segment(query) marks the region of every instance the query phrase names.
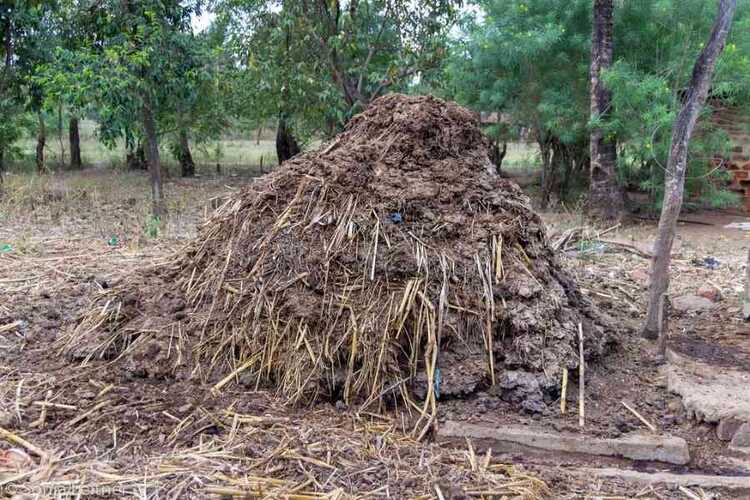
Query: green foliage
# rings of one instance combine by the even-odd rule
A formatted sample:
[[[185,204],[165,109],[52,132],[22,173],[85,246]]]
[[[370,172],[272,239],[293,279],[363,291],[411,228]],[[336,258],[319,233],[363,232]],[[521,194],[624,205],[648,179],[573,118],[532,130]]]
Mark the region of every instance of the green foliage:
[[[83,36],[75,43],[56,47],[53,60],[39,69],[35,81],[57,100],[64,102],[75,109],[86,110],[95,117],[99,125],[99,138],[111,147],[123,136],[127,144],[134,145],[142,135],[139,120],[144,103],[148,102],[154,108],[161,131],[177,132],[181,128],[192,128],[196,137],[205,138],[215,136],[222,128],[223,115],[214,90],[216,79],[211,69],[212,51],[204,39],[193,34],[190,24],[191,16],[199,11],[199,5],[188,2],[152,0],[133,2],[110,0],[91,5],[73,3],[69,7],[70,11],[61,17],[75,19]]]
[[[623,183],[647,189],[659,204],[673,121],[680,106],[680,99],[696,57],[710,31],[716,5],[715,0],[631,0],[616,3],[615,20],[614,65],[603,77],[613,94],[613,110],[606,125],[590,115],[589,76],[591,26],[591,2],[587,0],[560,2],[553,0],[475,0],[474,4],[480,15],[470,14],[463,20],[461,34],[452,44],[445,82],[437,87],[440,92],[479,110],[502,112],[508,136],[527,128],[541,147],[551,138],[563,145],[568,153],[563,158],[579,155],[577,161],[585,165],[589,129],[593,126],[604,127],[606,136],[618,141],[620,157],[619,173]],[[723,104],[750,107],[750,0],[738,0],[738,16],[727,47],[720,61],[711,94]],[[719,172],[708,162],[714,154],[727,151],[726,135],[712,126],[706,115],[691,146],[687,190],[694,201],[720,205],[730,202],[732,197],[722,192]]]
[[[44,56],[48,38],[50,13],[54,4],[50,1],[36,0],[15,0],[0,3],[0,38],[3,42],[0,46],[0,114],[3,118],[0,124],[0,176],[4,170],[6,161],[18,155],[15,143],[22,137],[24,128],[29,124],[25,112],[31,108],[38,109],[40,105],[39,90],[29,83],[35,67]]]
[[[152,238],[156,238],[159,236],[162,226],[162,222],[160,218],[152,215],[147,218],[144,227],[144,233],[147,237]]]
[[[243,71],[236,75],[237,115],[254,118],[257,123],[265,123],[284,115],[298,135],[309,138],[314,134],[331,134],[367,105],[375,97],[389,91],[405,91],[418,75],[422,76],[439,67],[446,50],[447,34],[456,15],[457,0],[429,0],[418,2],[407,0],[314,0],[307,2],[268,0],[224,0],[219,3],[219,25],[225,34],[227,48]]]
[[[559,2],[552,0],[521,1],[513,0],[482,0],[475,3],[483,14],[480,19],[472,15],[464,18],[462,24],[464,36],[452,46],[452,56],[447,68],[448,78],[443,93],[477,109],[485,111],[500,111],[519,127],[529,127],[539,133],[551,134],[564,139],[565,143],[572,143],[585,135],[586,117],[579,111],[588,105],[588,42],[590,26],[587,20],[591,2],[582,0]]]

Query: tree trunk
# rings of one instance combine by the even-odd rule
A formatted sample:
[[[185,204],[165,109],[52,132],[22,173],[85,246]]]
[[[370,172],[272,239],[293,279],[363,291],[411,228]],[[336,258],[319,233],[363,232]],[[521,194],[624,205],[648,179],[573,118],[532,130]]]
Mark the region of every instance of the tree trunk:
[[[150,176],[152,195],[152,216],[162,219],[166,214],[163,194],[161,169],[156,126],[150,101],[146,96],[143,105],[143,124],[146,143],[145,152]]]
[[[552,149],[550,141],[540,139],[538,142],[540,149],[542,164],[541,176],[540,183],[541,191],[540,208],[544,210],[548,207],[549,202],[551,175],[552,177]]]
[[[59,164],[62,168],[66,164],[63,134],[62,104],[58,104],[57,125],[57,130],[59,142],[60,150],[60,155]]]
[[[77,117],[71,117],[69,123],[69,136],[70,158],[70,169],[82,169],[82,164],[80,146],[79,121]]]
[[[5,166],[4,162],[5,154],[5,149],[3,145],[0,145],[0,194],[2,194],[2,189],[4,185],[4,176]]]
[[[282,113],[279,118],[279,122],[276,137],[276,147],[278,162],[280,164],[296,155],[300,153],[300,149],[288,126],[286,118]]]
[[[179,149],[178,160],[180,164],[182,177],[193,177],[195,174],[195,165],[190,150],[187,130],[181,129],[179,135],[179,143],[178,147]]]
[[[38,174],[44,174],[46,170],[44,155],[44,150],[46,142],[46,130],[43,116],[41,112],[38,115],[38,127],[36,151],[36,169]]]
[[[590,143],[590,176],[589,209],[591,214],[607,220],[618,219],[624,210],[624,200],[623,191],[617,180],[617,160],[616,139],[607,138],[600,127],[595,127],[591,130]],[[613,0],[593,0],[593,21],[590,77],[591,81],[590,94],[591,118],[598,117],[602,121],[606,121],[610,114],[612,95],[601,80],[601,72],[611,67],[613,56]]]
[[[665,187],[663,203],[651,267],[648,311],[642,334],[645,338],[657,339],[659,330],[659,311],[660,297],[667,292],[669,285],[669,266],[676,225],[682,205],[689,142],[700,112],[706,100],[717,60],[724,47],[736,6],[736,0],[719,0],[717,16],[708,42],[696,60],[691,79],[683,104],[674,124],[669,156],[665,174]]]
[[[141,142],[139,141],[135,150],[133,150],[131,145],[126,152],[126,165],[129,170],[147,170],[147,166],[145,158],[145,154],[143,146]]]
[[[501,151],[499,144],[499,139],[495,139],[492,146],[490,159],[493,163],[497,174],[502,176],[502,164],[507,152],[507,142],[503,141],[503,146]]]
[[[745,321],[750,321],[750,249],[748,249],[745,271],[745,281],[743,301],[742,316]]]

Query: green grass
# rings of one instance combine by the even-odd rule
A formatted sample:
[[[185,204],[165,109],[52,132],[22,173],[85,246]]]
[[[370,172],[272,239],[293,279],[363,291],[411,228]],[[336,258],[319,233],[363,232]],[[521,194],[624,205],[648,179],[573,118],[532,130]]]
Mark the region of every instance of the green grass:
[[[517,143],[508,143],[507,150],[502,166],[503,170],[516,174],[532,173],[536,171],[540,168],[541,163],[538,146],[534,143],[526,143],[521,142]]]
[[[232,137],[204,144],[191,144],[192,154],[197,166],[198,173],[212,173],[216,171],[216,164],[220,164],[223,172],[231,174],[256,173],[260,170],[261,161],[265,172],[276,163],[275,144],[272,131],[265,129],[259,139],[256,131],[249,132],[246,139],[239,138],[236,132]],[[97,139],[94,121],[82,120],[79,131],[82,159],[85,167],[123,169],[125,161],[125,148],[121,141],[113,148],[108,148]],[[63,154],[66,163],[69,159],[69,149],[67,129],[63,130],[62,144],[57,130],[49,129],[45,149],[45,161],[48,167],[55,170],[62,164]],[[35,157],[36,137],[28,136],[17,143],[22,155],[10,164],[11,169],[20,172],[31,172],[35,167]],[[169,151],[168,144],[163,144],[160,150],[163,165],[175,174],[179,168],[176,160]]]
[[[264,172],[270,170],[276,163],[274,131],[269,129],[263,129],[260,135],[255,131],[233,131],[221,140],[200,144],[191,144],[192,153],[199,174],[214,174],[218,163],[225,174],[254,175],[261,172],[261,164]],[[124,169],[125,154],[124,144],[119,143],[113,148],[108,148],[97,139],[95,122],[83,119],[80,124],[81,155],[85,167]],[[534,143],[509,143],[502,169],[517,175],[532,173],[538,169],[540,164],[538,148]],[[45,152],[45,160],[48,167],[56,171],[62,162],[61,145],[65,161],[69,161],[69,147],[67,133],[67,128],[63,131],[62,146],[56,129],[49,128]],[[28,136],[18,143],[22,156],[11,163],[11,169],[20,172],[32,172],[35,166],[36,137]],[[178,175],[179,168],[166,143],[160,149],[162,163],[173,175]],[[317,141],[309,145],[311,149],[320,146]]]

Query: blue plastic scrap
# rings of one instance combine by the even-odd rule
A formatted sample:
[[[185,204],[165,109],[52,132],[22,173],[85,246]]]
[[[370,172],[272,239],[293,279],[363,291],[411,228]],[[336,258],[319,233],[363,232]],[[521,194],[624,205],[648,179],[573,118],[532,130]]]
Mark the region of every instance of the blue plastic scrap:
[[[399,224],[403,223],[403,219],[401,214],[397,212],[394,212],[389,215],[391,221],[395,224]]]
[[[701,267],[712,270],[720,269],[721,263],[717,259],[712,256],[709,256],[702,259],[698,258],[692,259],[691,263],[697,267]]]

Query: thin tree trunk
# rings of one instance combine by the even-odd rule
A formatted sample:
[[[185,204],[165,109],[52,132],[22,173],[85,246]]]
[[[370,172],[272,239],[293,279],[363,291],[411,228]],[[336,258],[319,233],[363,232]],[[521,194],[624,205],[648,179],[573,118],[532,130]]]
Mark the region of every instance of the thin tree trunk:
[[[278,127],[276,137],[276,146],[278,162],[280,164],[296,155],[301,151],[291,131],[288,126],[286,118],[282,113],[279,118]]]
[[[5,166],[4,162],[5,156],[5,149],[4,145],[0,145],[0,194],[2,194],[2,189],[4,185],[4,176]]]
[[[5,60],[2,74],[2,78],[0,78],[0,95],[4,92],[7,84],[9,83],[11,68],[13,64],[14,51],[13,34],[14,28],[11,20],[11,16],[7,16],[4,28],[5,35],[4,44]]]
[[[80,145],[79,120],[75,117],[71,117],[69,123],[69,135],[70,157],[70,169],[81,169],[82,165]]]
[[[589,209],[591,214],[609,220],[618,219],[624,210],[624,201],[623,192],[617,178],[617,152],[615,139],[606,137],[600,127],[595,127],[591,130],[590,143],[590,154],[591,158],[590,171]],[[610,114],[612,95],[601,80],[601,72],[611,67],[613,56],[613,0],[593,0],[593,21],[590,77],[591,81],[590,95],[591,117],[597,117],[604,122]]]
[[[144,131],[146,142],[145,152],[150,175],[152,195],[152,213],[154,217],[162,218],[166,215],[166,211],[164,203],[161,168],[156,127],[150,100],[146,97],[144,101],[142,110]]]
[[[736,0],[719,0],[716,19],[708,42],[698,57],[694,66],[691,80],[682,107],[675,121],[665,176],[665,187],[663,203],[651,267],[648,313],[642,332],[643,336],[650,339],[657,339],[659,330],[659,311],[660,297],[667,292],[669,285],[669,266],[676,225],[682,205],[689,142],[700,112],[706,101],[717,60],[724,47],[736,7]]]
[[[743,301],[742,316],[745,321],[750,321],[750,249],[748,249],[745,271],[745,281]]]
[[[179,158],[178,158],[181,168],[181,173],[182,177],[193,177],[195,174],[195,165],[190,150],[187,130],[181,129],[179,135]]]
[[[57,129],[59,141],[60,149],[60,158],[59,163],[61,167],[66,164],[63,134],[62,104],[58,105],[57,124]]]
[[[501,151],[499,144],[499,139],[495,139],[493,142],[491,152],[491,160],[495,167],[496,172],[498,175],[502,175],[502,164],[507,152],[507,142],[503,141],[503,146]]]
[[[134,151],[130,147],[126,152],[126,163],[129,170],[147,170],[148,166],[145,157],[145,153],[143,145],[140,139]]]
[[[549,188],[552,166],[552,149],[550,141],[540,139],[538,142],[539,144],[542,162],[541,178],[540,182],[541,192],[540,206],[542,210],[546,209],[549,203]]]
[[[43,115],[40,111],[38,114],[38,130],[37,134],[36,157],[36,169],[38,174],[44,174],[46,170],[44,155],[44,150],[46,142],[46,130]]]

